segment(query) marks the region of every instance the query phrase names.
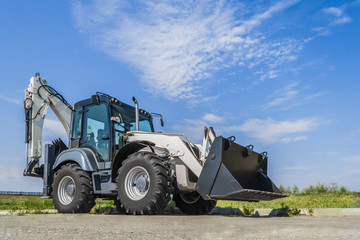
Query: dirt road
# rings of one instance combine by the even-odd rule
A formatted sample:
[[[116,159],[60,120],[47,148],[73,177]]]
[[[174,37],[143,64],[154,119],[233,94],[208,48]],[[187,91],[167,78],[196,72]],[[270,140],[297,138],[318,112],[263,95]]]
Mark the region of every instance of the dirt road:
[[[0,216],[0,239],[60,239],[64,240],[73,239],[128,239],[245,239],[360,239],[360,218],[324,218],[302,217],[263,217],[259,218],[247,217],[216,216],[212,215],[206,216],[135,216],[113,215],[95,215],[83,214],[79,215],[47,214],[12,216]]]

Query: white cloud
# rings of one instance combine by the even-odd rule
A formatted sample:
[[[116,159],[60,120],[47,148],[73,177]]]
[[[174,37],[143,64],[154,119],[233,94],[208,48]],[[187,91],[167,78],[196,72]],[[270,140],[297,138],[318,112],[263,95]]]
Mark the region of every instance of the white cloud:
[[[241,34],[246,33],[253,29],[256,26],[261,24],[263,20],[265,20],[272,17],[273,14],[280,11],[285,9],[293,5],[298,2],[300,1],[298,0],[289,0],[287,1],[280,1],[278,2],[267,10],[262,13],[257,14],[252,17],[241,25],[233,29],[234,35],[238,34],[239,33]]]
[[[352,7],[353,5],[357,5],[360,4],[360,0],[357,0],[351,3]]]
[[[312,154],[322,156],[332,156],[337,155],[340,153],[338,152],[315,152]]]
[[[222,123],[224,121],[222,117],[216,115],[214,114],[208,113],[203,116],[203,120],[206,122],[213,123]]]
[[[284,110],[287,110],[293,107],[308,103],[312,101],[314,99],[322,96],[326,93],[320,92],[308,94],[304,94],[303,92],[309,88],[305,87],[299,88],[299,83],[297,82],[293,82],[280,89],[276,91],[268,97],[269,101],[260,107],[263,109],[269,109],[275,107],[280,107]]]
[[[272,70],[268,71],[269,72],[263,74],[260,78],[261,81],[264,81],[266,79],[273,79],[277,77],[278,77],[278,76],[277,72],[279,72],[275,70]]]
[[[0,99],[8,102],[18,104],[16,105],[21,105],[22,101],[20,99],[12,98],[7,97],[1,94],[0,95]]]
[[[228,132],[242,132],[251,138],[264,144],[279,143],[287,143],[304,140],[307,138],[303,135],[298,135],[312,130],[319,124],[319,120],[315,118],[307,118],[290,121],[277,121],[270,118],[263,120],[254,118],[247,120],[244,124],[236,126],[231,126],[225,129]]]
[[[217,125],[220,124],[224,124],[225,119],[221,117],[214,114],[208,113],[201,118],[199,119],[185,119],[171,127],[171,129],[177,133],[181,133],[186,135],[192,143],[202,143],[203,136],[204,132],[204,127],[213,127],[213,124]],[[217,129],[217,133],[219,136],[220,132],[220,129]]]
[[[343,10],[341,8],[331,7],[329,8],[327,8],[323,10],[324,12],[334,16],[339,17],[343,15]]]
[[[206,97],[196,98],[188,99],[189,107],[193,107],[202,103],[206,103],[216,101],[220,96],[220,94],[218,94],[218,95]]]
[[[318,33],[318,36],[327,36],[331,34],[330,30],[328,28],[322,27],[314,27],[316,28],[312,28],[311,30]]]
[[[76,26],[83,32],[89,34],[95,45],[114,58],[128,63],[140,70],[142,82],[147,90],[155,94],[160,94],[169,99],[192,99],[202,95],[201,81],[207,81],[214,71],[231,66],[240,66],[245,65],[252,68],[261,64],[269,69],[296,59],[296,54],[302,47],[301,41],[290,39],[272,41],[268,39],[257,29],[264,21],[269,19],[275,14],[295,4],[298,0],[288,0],[280,1],[262,11],[256,11],[252,16],[248,17],[248,6],[244,7],[242,3],[221,1],[186,1],[182,2],[158,1],[142,1],[128,2],[95,0],[89,6],[79,2],[73,6],[73,14],[76,21]],[[276,73],[270,71],[269,78],[276,78]]]
[[[331,34],[330,28],[334,26],[339,25],[345,24],[350,22],[353,20],[345,13],[345,9],[349,6],[345,4],[339,7],[331,7],[322,9],[321,12],[325,14],[327,23],[322,26],[320,26],[314,27],[310,30],[317,33],[317,35],[312,38],[319,36],[327,36]]]
[[[348,157],[341,159],[344,161],[349,162],[353,162],[360,163],[360,155],[351,155],[353,156],[348,156]]]
[[[202,120],[188,119],[184,119],[181,123],[176,124],[170,128],[177,133],[180,133],[185,135],[191,142],[196,143],[202,143],[202,141],[204,130],[204,126],[206,126],[206,122]]]
[[[348,177],[350,175],[354,175],[358,176],[360,173],[360,169],[354,169],[350,170],[345,173],[347,176]]]
[[[24,166],[12,165],[12,166],[8,164],[0,164],[0,168],[2,172],[0,175],[0,190],[7,191],[7,190],[16,191],[34,191],[39,192],[43,191],[41,186],[42,180],[38,178],[29,177],[25,177],[24,178],[23,173],[25,166],[25,159],[24,161]]]
[[[331,7],[329,8],[323,9],[324,12],[330,16],[331,16],[332,20],[332,24],[336,25],[343,24],[350,22],[351,22],[352,19],[346,15],[344,11],[344,7]]]
[[[227,133],[242,132],[249,136],[249,137],[266,145],[273,143],[283,143],[283,144],[305,140],[308,138],[303,133],[312,131],[319,123],[319,120],[315,118],[301,119],[290,121],[276,121],[270,118],[265,120],[257,119],[249,119],[243,125],[229,126],[225,126],[225,119],[216,115],[207,113],[200,119],[185,119],[171,127],[172,130],[176,132],[185,134],[192,142],[199,143],[202,141],[204,126],[210,127],[211,126],[215,127],[215,131],[218,136],[225,132]]]
[[[305,136],[300,136],[296,137],[286,137],[281,139],[281,142],[284,143],[288,143],[300,141],[306,140],[308,138]]]
[[[346,16],[336,19],[334,23],[337,24],[343,24],[351,22],[353,20],[349,17]]]
[[[286,104],[287,104],[296,97],[297,97],[298,93],[299,92],[294,89],[297,85],[298,87],[298,83],[292,83],[288,85],[274,93],[270,98],[272,98],[272,100],[261,107],[264,109],[266,109],[281,105]]]
[[[65,130],[63,126],[59,120],[57,120],[49,119],[45,118],[44,125],[44,140],[45,138],[49,138],[53,139],[61,137],[64,142],[67,138],[67,135]]]
[[[310,170],[314,169],[314,168],[306,166],[289,166],[282,169],[283,170],[296,170],[294,171],[303,170]]]
[[[0,166],[2,170],[2,174],[0,174],[0,182],[4,182],[9,180],[7,179],[14,179],[19,180],[23,178],[22,172],[23,173],[25,166],[25,164],[24,163],[24,167],[16,166],[9,166],[2,164]]]

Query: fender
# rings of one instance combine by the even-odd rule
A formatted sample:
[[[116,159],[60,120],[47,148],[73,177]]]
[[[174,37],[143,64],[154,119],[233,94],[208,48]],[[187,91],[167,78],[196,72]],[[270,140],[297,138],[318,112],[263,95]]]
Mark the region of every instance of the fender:
[[[73,149],[68,149],[61,152],[58,156],[54,164],[53,169],[53,170],[57,170],[63,163],[68,162],[75,162],[85,171],[92,172],[97,171],[98,168],[96,164],[97,160],[95,153],[90,149],[88,148],[71,148]]]
[[[115,182],[115,180],[117,176],[117,171],[121,166],[122,162],[130,155],[146,147],[156,146],[155,145],[155,144],[149,141],[134,141],[130,143],[121,148],[120,150],[115,157],[113,163],[112,168],[112,172],[111,174],[112,178],[112,182]]]

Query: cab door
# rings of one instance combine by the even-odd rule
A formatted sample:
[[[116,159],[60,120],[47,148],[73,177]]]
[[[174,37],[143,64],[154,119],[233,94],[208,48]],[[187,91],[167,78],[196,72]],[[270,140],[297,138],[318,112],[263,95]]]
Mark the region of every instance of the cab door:
[[[110,138],[111,140],[109,109],[107,105],[103,103],[97,105],[93,105],[85,106],[83,112],[83,120],[82,135],[80,143],[80,147],[88,147],[95,151],[98,157],[98,161],[104,164],[99,164],[104,168],[110,160],[111,152],[111,145]]]

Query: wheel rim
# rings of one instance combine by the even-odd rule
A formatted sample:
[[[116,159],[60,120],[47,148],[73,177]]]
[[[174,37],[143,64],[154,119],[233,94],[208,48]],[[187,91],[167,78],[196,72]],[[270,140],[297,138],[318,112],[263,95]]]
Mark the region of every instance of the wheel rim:
[[[58,196],[60,203],[64,205],[68,205],[73,201],[76,190],[75,182],[74,182],[73,178],[69,176],[66,176],[62,178],[59,184],[58,191]]]
[[[189,204],[193,204],[197,202],[200,198],[200,195],[196,192],[193,192],[189,193],[180,193],[180,197],[185,203]]]
[[[142,199],[143,198],[144,198],[148,191],[150,186],[150,178],[148,173],[145,168],[138,166],[136,166],[131,169],[130,169],[125,178],[125,191],[128,197],[133,200],[137,201]]]

